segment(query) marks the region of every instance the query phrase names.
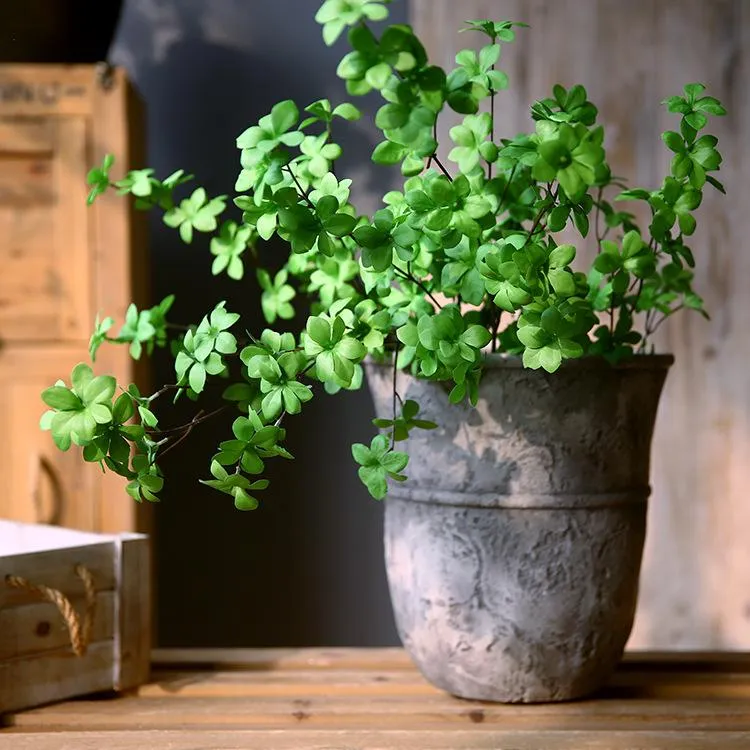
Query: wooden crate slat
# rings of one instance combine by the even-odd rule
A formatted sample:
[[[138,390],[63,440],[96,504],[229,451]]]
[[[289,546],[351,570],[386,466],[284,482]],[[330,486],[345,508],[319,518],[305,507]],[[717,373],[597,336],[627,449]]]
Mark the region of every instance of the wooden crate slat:
[[[0,660],[30,656],[70,649],[70,637],[65,623],[55,606],[47,601],[20,606],[0,608]],[[101,591],[96,596],[96,615],[93,623],[91,639],[94,643],[105,639],[109,640],[114,629],[115,605],[115,591]],[[84,612],[86,599],[82,596],[68,597],[78,612]]]
[[[145,683],[149,676],[152,626],[152,607],[150,581],[151,573],[150,545],[147,536],[123,535],[117,541],[119,571],[116,634],[116,654],[113,687],[119,690],[125,690]]]
[[[97,85],[95,67],[89,65],[5,64],[0,67],[0,116],[7,114],[18,116],[53,116],[90,115],[92,111],[94,91]]]
[[[115,589],[116,575],[112,541],[104,541],[84,547],[77,547],[4,557],[0,556],[0,608],[8,608],[39,602],[39,596],[24,589],[8,587],[4,582],[5,575],[20,576],[66,593],[84,592],[83,583],[75,572],[75,567],[81,562],[92,574],[97,592]]]
[[[0,118],[0,139],[3,155],[7,154],[40,155],[51,156],[55,146],[55,131],[53,122],[49,118],[37,117],[17,117]]]
[[[111,689],[112,684],[114,649],[113,640],[92,643],[85,655],[79,657],[69,650],[34,655],[19,659],[0,662],[0,709],[5,713],[47,703],[61,698]]]

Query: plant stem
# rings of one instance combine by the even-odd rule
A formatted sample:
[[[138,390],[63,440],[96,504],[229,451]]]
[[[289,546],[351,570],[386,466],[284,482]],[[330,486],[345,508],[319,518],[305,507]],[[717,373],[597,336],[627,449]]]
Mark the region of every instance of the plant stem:
[[[193,429],[195,425],[190,423],[185,430],[181,436],[177,438],[177,440],[167,446],[161,453],[159,457],[161,459],[168,453],[173,449],[183,442],[189,436]]]
[[[311,209],[315,212],[317,207],[312,202],[310,198],[308,193],[303,188],[297,177],[289,165],[282,167],[289,173],[293,180],[300,194]]]
[[[442,305],[438,302],[432,294],[423,283],[411,274],[404,271],[396,266],[393,266],[395,272],[405,279],[411,281],[421,288],[434,304],[440,309],[442,309]]]
[[[500,325],[502,317],[502,312],[500,309],[494,322],[492,334],[491,352],[497,352],[497,338]]]
[[[204,413],[202,410],[188,423],[176,427],[164,429],[157,429],[150,431],[152,435],[167,435],[179,432],[185,430],[190,430],[196,425],[207,420],[229,408],[229,405],[224,405],[208,413]]]
[[[183,387],[176,384],[166,384],[150,396],[147,399],[148,403],[155,400],[170,390],[178,389]]]
[[[600,233],[600,229],[599,225],[600,221],[601,206],[600,206],[603,194],[603,188],[601,185],[599,188],[596,204],[595,225],[595,231],[597,243],[597,254],[601,252],[601,243],[605,237]]]
[[[332,123],[327,121],[326,126],[326,131],[328,140],[332,139]],[[330,172],[336,177],[335,164],[335,159],[330,161]]]
[[[558,192],[556,189],[553,195],[550,190],[551,202],[547,205],[543,206],[539,211],[533,222],[533,223],[528,235],[530,239],[535,232],[544,216],[554,205],[557,198]]]
[[[494,89],[490,89],[490,105],[491,127],[490,141],[494,144],[495,130],[495,97],[496,93]],[[493,166],[491,162],[488,162],[488,180],[492,179]],[[492,65],[492,70],[495,70],[495,64]]]
[[[392,419],[394,424],[392,428],[391,441],[391,450],[393,450],[395,443],[395,423],[397,416],[396,410],[397,406],[397,371],[398,347],[394,351],[392,379],[392,388],[393,392],[392,403]]]
[[[442,163],[438,157],[436,153],[435,153],[429,158],[434,161],[443,174],[447,177],[449,181],[453,182],[453,178],[446,168]]]
[[[518,165],[516,162],[512,168],[510,174],[507,179],[507,181],[502,194],[500,198],[498,207],[498,211],[501,209],[509,191],[511,183],[515,174],[516,169]]]
[[[437,144],[437,115],[433,124],[433,138]],[[432,161],[433,161],[434,153],[428,157],[427,163],[425,167],[426,170],[430,168]]]
[[[652,335],[666,319],[677,312],[681,310],[685,307],[682,303],[672,310],[671,310],[669,314],[664,314],[654,325],[648,333],[648,335]]]

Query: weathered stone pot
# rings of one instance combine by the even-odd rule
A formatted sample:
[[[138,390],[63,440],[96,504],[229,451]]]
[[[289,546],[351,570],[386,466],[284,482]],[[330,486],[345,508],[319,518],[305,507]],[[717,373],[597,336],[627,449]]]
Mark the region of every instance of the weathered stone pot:
[[[659,399],[672,356],[640,356],[614,368],[598,358],[568,361],[554,374],[524,369],[518,359],[489,355],[476,408],[448,403],[449,387],[398,373],[398,395],[418,401],[424,417],[440,424],[435,431],[416,430],[404,445],[410,456],[407,482],[391,484],[385,510],[385,555],[390,592],[399,634],[410,656],[430,683],[459,697],[504,702],[540,702],[569,700],[591,693],[607,681],[621,657],[633,624],[646,524],[651,441]],[[390,418],[392,411],[392,367],[367,364],[367,378],[378,416]]]

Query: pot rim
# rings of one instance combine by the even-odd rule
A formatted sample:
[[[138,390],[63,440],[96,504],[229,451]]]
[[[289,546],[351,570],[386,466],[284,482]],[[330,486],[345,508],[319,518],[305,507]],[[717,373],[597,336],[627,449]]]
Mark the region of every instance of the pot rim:
[[[559,369],[668,369],[675,361],[674,355],[668,354],[636,354],[614,365],[601,356],[586,356],[578,358],[564,360]],[[523,368],[522,356],[499,353],[486,353],[484,357],[483,366],[490,369],[518,369]]]
[[[601,356],[587,356],[563,361],[558,371],[577,369],[608,369],[621,370],[644,369],[652,370],[657,369],[669,369],[676,359],[673,354],[636,354],[614,365]],[[483,368],[490,369],[527,369],[531,372],[536,372],[523,366],[522,356],[488,352],[483,355]],[[368,356],[364,364],[375,367],[391,367],[392,358],[379,362]],[[536,371],[554,378],[555,373],[547,373],[543,370]]]

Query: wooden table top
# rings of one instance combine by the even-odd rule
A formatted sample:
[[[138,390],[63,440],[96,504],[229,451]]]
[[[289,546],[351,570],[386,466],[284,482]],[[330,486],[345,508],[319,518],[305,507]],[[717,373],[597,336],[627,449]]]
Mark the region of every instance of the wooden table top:
[[[326,750],[656,750],[750,750],[750,654],[629,654],[608,687],[594,698],[563,704],[519,706],[466,701],[448,696],[424,682],[403,651],[396,649],[288,649],[282,650],[156,651],[152,680],[132,695],[69,701],[14,715],[0,732],[0,750]]]

